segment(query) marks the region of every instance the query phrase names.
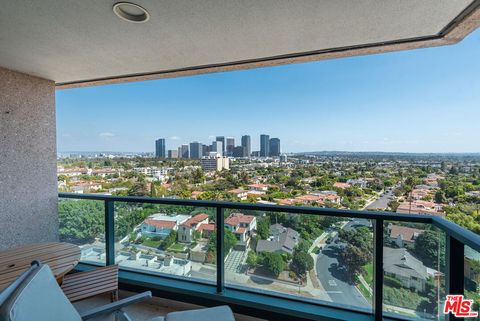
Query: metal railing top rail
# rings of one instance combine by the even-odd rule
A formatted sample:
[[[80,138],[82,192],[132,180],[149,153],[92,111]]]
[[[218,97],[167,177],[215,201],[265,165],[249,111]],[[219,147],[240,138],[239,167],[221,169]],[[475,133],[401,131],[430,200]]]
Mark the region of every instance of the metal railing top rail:
[[[301,206],[291,206],[234,202],[194,200],[166,198],[136,197],[132,196],[118,196],[95,194],[59,193],[60,198],[82,199],[104,201],[158,204],[169,205],[231,209],[256,211],[277,212],[299,214],[320,215],[351,218],[358,218],[389,221],[397,221],[419,223],[430,224],[439,228],[449,235],[455,238],[476,251],[480,252],[480,236],[444,218],[437,216],[414,214],[402,214],[390,212],[361,210],[350,210]]]

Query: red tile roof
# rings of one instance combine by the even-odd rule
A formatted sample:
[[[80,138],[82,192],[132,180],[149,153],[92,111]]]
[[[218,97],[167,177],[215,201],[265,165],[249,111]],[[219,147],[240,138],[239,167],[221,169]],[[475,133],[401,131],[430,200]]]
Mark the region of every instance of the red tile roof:
[[[215,229],[215,224],[209,223],[211,224],[204,224],[200,225],[200,227],[198,229],[199,232],[208,231],[214,231]]]
[[[202,214],[204,213],[200,214],[199,214],[185,221],[182,225],[190,227],[199,223],[209,218],[210,217],[206,214]]]
[[[233,226],[236,226],[242,223],[250,224],[255,218],[254,216],[241,214],[242,213],[233,213],[235,214],[231,214],[225,221],[225,224]]]
[[[241,227],[237,229],[237,231],[236,229],[234,233],[237,234],[242,234],[246,233],[247,229],[245,227]]]
[[[351,184],[347,183],[339,182],[337,182],[332,186],[343,189],[351,187]]]
[[[402,240],[405,241],[409,242],[413,242],[415,238],[419,235],[424,232],[423,230],[407,227],[395,225],[391,225],[390,228],[390,237],[392,238],[396,238],[400,235],[402,236]]]
[[[145,224],[153,226],[157,228],[173,228],[176,226],[176,222],[174,221],[155,220],[153,219],[146,219],[144,222]]]

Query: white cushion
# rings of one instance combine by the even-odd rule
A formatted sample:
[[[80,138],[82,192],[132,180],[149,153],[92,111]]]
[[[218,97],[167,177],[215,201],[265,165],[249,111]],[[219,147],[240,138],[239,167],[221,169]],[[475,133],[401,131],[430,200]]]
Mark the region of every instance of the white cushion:
[[[218,307],[201,309],[169,313],[165,318],[165,321],[235,321],[234,316],[231,310],[228,306],[220,306]]]
[[[31,279],[27,278],[25,286],[21,292],[19,293],[11,304],[9,311],[6,311],[8,315],[5,320],[10,321],[51,321],[55,320],[70,321],[81,321],[81,317],[64,294],[60,288],[50,269],[47,265],[43,265]]]

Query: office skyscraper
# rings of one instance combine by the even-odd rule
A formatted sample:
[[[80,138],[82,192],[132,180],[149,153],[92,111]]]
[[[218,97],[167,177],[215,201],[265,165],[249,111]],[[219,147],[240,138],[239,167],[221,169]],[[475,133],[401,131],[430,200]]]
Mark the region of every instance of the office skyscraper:
[[[189,158],[189,145],[184,144],[180,147],[179,148],[179,158]]]
[[[155,156],[158,158],[165,158],[166,156],[165,139],[161,138],[155,141]]]
[[[209,145],[202,144],[202,156],[208,156],[211,150],[211,146]]]
[[[174,159],[172,158],[178,158],[178,150],[168,150],[168,158]]]
[[[280,155],[280,139],[278,138],[271,138],[269,141],[269,156],[275,157],[279,157]]]
[[[226,142],[226,155],[229,156],[233,156],[233,154],[235,146],[235,139],[232,137],[227,137]]]
[[[250,157],[251,155],[251,138],[249,135],[245,135],[241,137],[241,146],[245,148],[245,154],[246,157]]]
[[[223,156],[223,143],[220,141],[214,141],[213,143],[212,141],[211,152],[215,152],[220,155]]]
[[[202,157],[203,151],[203,147],[201,143],[197,142],[194,142],[190,143],[190,158],[193,159],[199,159]]]
[[[225,141],[225,137],[223,136],[217,136],[216,139],[217,142],[221,142],[222,144],[222,148],[221,152],[217,150],[217,153],[220,153],[221,155],[225,155],[225,145],[226,147]]]
[[[269,139],[270,141],[270,139],[269,135],[263,134],[261,135],[260,136],[260,157],[268,157],[270,154],[269,150],[270,144]]]
[[[236,146],[233,151],[233,157],[244,158],[242,157],[247,157],[246,148],[243,146]]]

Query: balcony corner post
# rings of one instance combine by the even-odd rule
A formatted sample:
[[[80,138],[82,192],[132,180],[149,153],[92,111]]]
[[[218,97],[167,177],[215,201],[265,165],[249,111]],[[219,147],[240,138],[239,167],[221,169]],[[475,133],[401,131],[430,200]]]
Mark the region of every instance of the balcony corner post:
[[[105,202],[105,235],[106,257],[106,265],[115,265],[115,249],[114,226],[114,201],[106,199]]]
[[[224,209],[221,207],[217,207],[216,210],[217,235],[216,243],[217,249],[217,255],[216,259],[217,269],[217,293],[223,293],[224,289],[224,284],[225,278],[224,273],[224,257],[225,259],[224,252]]]
[[[374,222],[374,237],[375,241],[374,248],[374,284],[373,299],[374,321],[381,321],[383,318],[383,249],[384,219],[376,219]]]

